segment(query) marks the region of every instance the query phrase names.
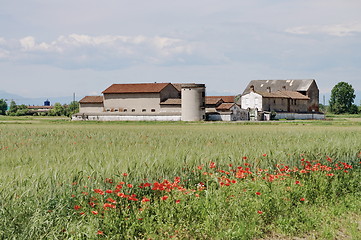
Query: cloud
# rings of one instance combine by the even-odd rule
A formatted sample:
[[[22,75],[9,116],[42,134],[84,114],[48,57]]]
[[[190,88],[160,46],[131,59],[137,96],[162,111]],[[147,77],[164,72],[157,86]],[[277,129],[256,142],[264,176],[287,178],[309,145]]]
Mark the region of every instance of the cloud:
[[[295,34],[305,35],[316,34],[325,34],[333,36],[343,37],[347,36],[351,36],[357,33],[361,33],[361,23],[354,23],[350,24],[345,24],[323,25],[318,25],[300,26],[286,29],[285,32]]]
[[[53,41],[45,42],[38,42],[33,36],[28,36],[17,40],[0,38],[0,58],[4,59],[8,56],[8,60],[32,63],[51,64],[58,67],[69,68],[97,68],[112,69],[120,68],[134,64],[146,64],[165,65],[194,63],[194,59],[200,58],[205,59],[204,52],[200,51],[201,47],[200,43],[177,38],[162,37],[158,36],[153,37],[149,37],[141,35],[137,36],[130,36],[108,35],[93,36],[77,34],[73,34],[65,36],[60,36]]]

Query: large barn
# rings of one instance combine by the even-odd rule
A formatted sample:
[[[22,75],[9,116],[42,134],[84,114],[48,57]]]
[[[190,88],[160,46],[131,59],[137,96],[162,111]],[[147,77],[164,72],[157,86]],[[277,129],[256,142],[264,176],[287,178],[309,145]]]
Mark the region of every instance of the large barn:
[[[80,109],[79,113],[73,116],[73,120],[149,120],[172,121],[182,120],[189,121],[196,121],[205,119],[205,85],[192,83],[186,84],[156,83],[139,83],[137,84],[114,84],[110,86],[102,92],[103,96],[87,96],[80,100]]]

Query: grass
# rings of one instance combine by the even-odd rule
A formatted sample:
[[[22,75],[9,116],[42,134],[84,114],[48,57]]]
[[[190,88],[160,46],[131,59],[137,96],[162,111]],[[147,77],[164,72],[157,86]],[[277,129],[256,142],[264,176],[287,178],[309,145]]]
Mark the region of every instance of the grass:
[[[7,239],[42,239],[86,238],[95,239],[101,237],[116,239],[124,238],[157,239],[162,238],[249,239],[276,236],[280,237],[313,235],[317,238],[330,239],[344,236],[356,239],[360,237],[360,177],[361,127],[358,122],[330,121],[293,121],[289,123],[217,123],[89,122],[70,122],[63,120],[39,119],[35,121],[15,124],[5,123],[0,124],[0,237]],[[284,180],[266,181],[261,178],[267,175],[257,175],[257,169],[268,169],[269,173],[280,174],[278,164],[302,169],[301,157],[315,165],[315,160],[331,166],[340,161],[353,165],[348,173],[332,169],[333,177],[327,176],[328,172],[316,171],[311,174],[288,173]],[[143,183],[161,182],[165,179],[173,183],[175,177],[180,177],[179,184],[190,194],[184,194],[176,189],[169,192],[137,187]],[[92,189],[114,190],[120,181],[126,182],[123,188],[125,195],[137,194],[139,201],[134,201],[110,193],[102,195],[95,193]],[[253,174],[243,179],[236,178],[234,174],[227,175],[216,170],[234,170],[248,162]],[[103,205],[110,196],[117,201],[117,208],[104,210]],[[220,187],[220,180],[225,177],[238,182],[226,187]],[[95,208],[89,206],[90,197],[97,197],[97,204]],[[145,196],[151,200],[143,205],[140,201]],[[206,187],[200,190],[197,186],[201,181]],[[209,168],[209,162],[214,162],[217,168]],[[170,197],[164,201],[159,199],[164,196]],[[82,207],[78,211],[73,208],[78,205]],[[91,214],[95,209],[100,214]],[[205,176],[203,172],[214,173]],[[127,187],[128,182],[132,184],[132,188]],[[328,156],[333,163],[326,161]]]

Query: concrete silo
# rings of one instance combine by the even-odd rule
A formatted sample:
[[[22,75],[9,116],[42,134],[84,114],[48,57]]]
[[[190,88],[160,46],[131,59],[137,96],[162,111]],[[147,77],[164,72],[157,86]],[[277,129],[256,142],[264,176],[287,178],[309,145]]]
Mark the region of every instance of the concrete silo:
[[[181,119],[183,121],[199,121],[205,119],[205,84],[182,84],[181,87],[181,99],[182,97],[181,106],[181,112],[182,110]]]

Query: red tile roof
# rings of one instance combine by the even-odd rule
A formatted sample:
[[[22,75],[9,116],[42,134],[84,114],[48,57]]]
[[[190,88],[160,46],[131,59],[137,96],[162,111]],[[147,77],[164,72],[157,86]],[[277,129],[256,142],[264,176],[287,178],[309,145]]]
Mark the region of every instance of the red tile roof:
[[[207,98],[209,99],[213,99],[211,98],[217,99],[221,98],[222,99],[224,103],[232,103],[236,102],[233,100],[235,100],[235,96],[206,96],[206,100]]]
[[[236,103],[223,103],[217,107],[216,106],[216,110],[228,110]]]
[[[85,96],[84,98],[79,101],[79,103],[103,103],[103,96]]]
[[[221,98],[217,96],[206,96],[205,99],[205,103],[208,105],[216,105],[217,103],[221,103],[223,102]]]
[[[104,93],[102,94],[117,93],[158,93],[162,91],[166,86],[170,84],[171,83],[142,83],[140,84],[113,84],[101,93]]]

